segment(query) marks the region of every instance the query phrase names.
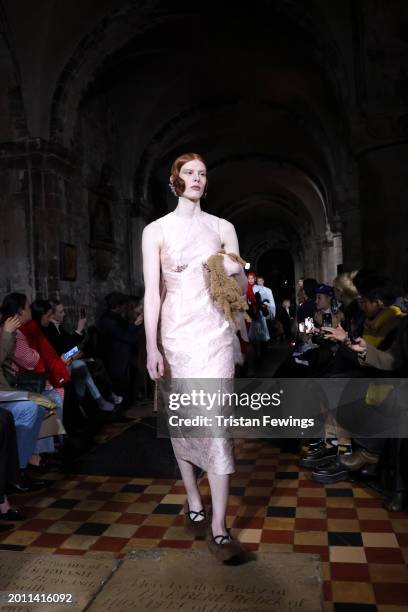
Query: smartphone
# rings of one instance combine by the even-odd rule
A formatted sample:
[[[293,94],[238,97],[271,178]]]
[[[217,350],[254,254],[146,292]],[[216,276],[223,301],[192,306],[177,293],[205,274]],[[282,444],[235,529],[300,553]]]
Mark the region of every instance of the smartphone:
[[[81,307],[80,310],[80,317],[81,319],[86,318],[86,311],[85,307]]]
[[[72,358],[75,354],[79,352],[79,350],[78,346],[75,346],[67,352],[62,355],[63,359],[67,361],[68,360]]]

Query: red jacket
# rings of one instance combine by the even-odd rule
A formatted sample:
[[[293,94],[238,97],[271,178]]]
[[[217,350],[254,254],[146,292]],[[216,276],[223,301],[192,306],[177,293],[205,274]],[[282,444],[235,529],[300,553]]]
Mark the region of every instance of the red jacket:
[[[19,328],[26,338],[31,348],[35,349],[39,353],[40,358],[34,369],[39,372],[47,372],[49,380],[54,387],[60,387],[70,380],[70,374],[68,369],[51,345],[37,324],[31,320],[23,325]]]

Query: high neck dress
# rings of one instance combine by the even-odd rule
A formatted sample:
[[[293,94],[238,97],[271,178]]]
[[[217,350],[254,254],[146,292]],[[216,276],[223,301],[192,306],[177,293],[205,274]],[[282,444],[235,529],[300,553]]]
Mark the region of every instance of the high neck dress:
[[[161,315],[159,326],[160,334],[159,343],[162,349],[165,363],[165,375],[173,379],[218,379],[221,386],[234,376],[234,341],[235,331],[233,325],[227,322],[223,314],[210,296],[210,272],[206,264],[209,257],[221,250],[220,219],[196,208],[192,217],[184,217],[172,212],[157,220],[163,232],[163,242],[160,255],[161,265],[161,278],[163,287]],[[203,469],[218,474],[229,474],[234,472],[233,445],[231,440],[219,437],[207,438],[180,438],[171,438],[176,457],[186,460]]]

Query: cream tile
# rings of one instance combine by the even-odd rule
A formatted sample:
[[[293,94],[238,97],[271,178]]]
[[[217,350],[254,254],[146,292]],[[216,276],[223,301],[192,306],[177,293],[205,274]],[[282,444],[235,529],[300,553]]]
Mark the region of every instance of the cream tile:
[[[267,517],[264,522],[263,529],[283,530],[287,531],[294,529],[295,522],[295,518],[275,517]]]
[[[137,501],[141,494],[140,493],[124,492],[118,492],[113,495],[110,501],[116,502],[129,503],[133,503]]]
[[[298,545],[328,546],[328,537],[327,532],[313,531],[297,531],[294,535],[294,544]]]
[[[399,546],[395,534],[391,533],[362,533],[363,543],[365,547],[382,547],[391,548],[389,547],[398,548]]]
[[[48,508],[43,510],[34,518],[39,519],[54,520],[56,521],[60,519],[67,514],[68,510],[67,509],[53,508]]]
[[[326,519],[327,514],[326,512],[326,508],[316,507],[296,507],[296,518],[305,518],[322,519]]]
[[[184,504],[186,500],[186,495],[182,494],[168,494],[163,497],[163,498],[160,503],[165,504],[180,504],[184,505]]]
[[[74,549],[87,550],[94,544],[98,541],[98,536],[82,535],[76,534],[71,536],[61,544],[60,548],[66,549],[70,548]]]
[[[238,529],[234,528],[232,531],[232,535],[239,541],[243,543],[259,543],[261,539],[262,533],[262,529]]]
[[[364,549],[363,547],[339,546],[331,546],[329,549],[329,554],[330,562],[343,563],[366,563],[367,561]]]
[[[333,600],[337,603],[348,603],[359,604],[357,603],[371,604],[375,604],[375,597],[372,585],[369,583],[364,582],[340,581],[332,581],[331,586],[332,586]]]
[[[153,485],[154,484],[147,486],[144,492],[144,493],[149,494],[162,494],[164,495],[168,493],[172,487],[172,485]]]
[[[161,540],[159,539],[137,538],[133,538],[129,540],[129,541],[122,550],[121,552],[129,552],[132,550],[139,548],[156,548]]]
[[[144,520],[143,525],[158,526],[168,526],[172,525],[175,519],[175,517],[171,515],[167,515],[153,514],[149,516]]]
[[[13,545],[28,546],[39,537],[40,533],[36,531],[17,530],[13,532],[9,535],[3,540],[2,539],[2,544]]]
[[[359,532],[360,530],[359,521],[355,519],[328,519],[327,522],[328,527],[328,531],[341,532]]]
[[[366,520],[388,520],[389,516],[388,512],[384,509],[380,508],[356,508],[357,515],[359,519]]]
[[[163,537],[163,540],[178,540],[189,541],[193,539],[193,536],[188,535],[185,530],[183,526],[170,526],[166,531]]]
[[[63,534],[72,534],[81,526],[82,522],[64,521],[57,521],[46,530],[46,533]]]
[[[99,510],[92,514],[88,521],[94,523],[102,523],[109,524],[114,523],[120,518],[121,514],[120,512],[115,512]]]
[[[260,543],[259,546],[258,550],[261,552],[286,552],[290,553],[293,552],[293,545],[289,544],[277,543]]]
[[[103,536],[111,537],[128,538],[132,538],[136,532],[139,526],[138,525],[124,524],[114,524],[109,526],[103,534]]]
[[[100,509],[106,502],[106,499],[105,501],[99,500],[87,500],[89,499],[81,501],[81,502],[75,506],[75,510],[86,511],[96,511]]]

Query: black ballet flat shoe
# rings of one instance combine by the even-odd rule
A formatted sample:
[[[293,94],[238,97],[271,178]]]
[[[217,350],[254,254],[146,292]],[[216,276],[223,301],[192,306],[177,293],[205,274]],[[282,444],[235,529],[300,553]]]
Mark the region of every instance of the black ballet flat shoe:
[[[236,540],[231,536],[229,530],[227,530],[227,535],[220,535],[212,536],[212,532],[207,534],[207,541],[208,549],[215,558],[224,563],[228,563],[234,560],[244,559],[247,555],[246,549]]]
[[[209,515],[210,517],[210,510],[205,508],[198,511],[190,511],[188,508],[188,503],[186,502],[184,509],[184,513],[185,517],[184,522],[185,531],[190,535],[194,537],[203,537],[207,534],[210,524]],[[199,520],[197,520],[198,517],[203,517]]]
[[[20,510],[16,509],[10,509],[5,513],[0,513],[0,520],[9,521],[22,521],[26,520],[27,517]]]

